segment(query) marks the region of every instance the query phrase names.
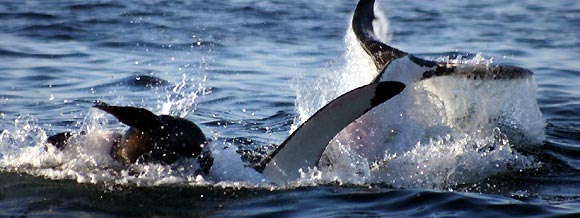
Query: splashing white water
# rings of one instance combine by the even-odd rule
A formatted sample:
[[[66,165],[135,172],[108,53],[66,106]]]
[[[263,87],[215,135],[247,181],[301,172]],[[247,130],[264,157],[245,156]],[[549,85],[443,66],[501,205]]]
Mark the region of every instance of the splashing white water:
[[[297,120],[295,120],[292,131],[296,129],[298,125],[304,122],[319,109],[335,98],[351,90],[371,82],[378,73],[374,64],[365,52],[361,49],[354,33],[349,29],[345,37],[346,51],[343,56],[346,63],[343,68],[329,73],[321,74],[321,77],[314,80],[307,79],[298,81],[301,85],[297,87],[297,102],[296,107],[298,114]]]
[[[191,112],[195,110],[195,101],[199,95],[203,95],[207,92],[203,84],[207,81],[207,76],[203,76],[202,80],[198,83],[193,79],[188,79],[186,74],[183,74],[181,82],[180,82],[174,86],[169,95],[161,95],[166,97],[164,99],[159,101],[161,108],[159,112],[161,114],[165,114],[177,116],[182,118],[187,116]]]

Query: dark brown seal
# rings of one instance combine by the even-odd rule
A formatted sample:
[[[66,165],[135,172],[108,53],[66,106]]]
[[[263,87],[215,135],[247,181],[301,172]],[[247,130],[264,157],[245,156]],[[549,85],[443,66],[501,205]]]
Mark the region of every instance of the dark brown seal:
[[[156,115],[150,111],[142,108],[123,106],[112,106],[102,103],[93,106],[114,116],[121,122],[131,127],[123,134],[119,134],[116,138],[111,149],[111,156],[116,160],[126,164],[154,162],[159,162],[171,164],[181,158],[197,158],[201,166],[200,171],[207,174],[213,163],[213,159],[209,150],[204,148],[208,144],[202,131],[197,125],[190,121],[182,118],[168,115]],[[72,132],[63,132],[47,138],[47,142],[55,146],[60,149],[64,148],[68,139],[74,135]]]

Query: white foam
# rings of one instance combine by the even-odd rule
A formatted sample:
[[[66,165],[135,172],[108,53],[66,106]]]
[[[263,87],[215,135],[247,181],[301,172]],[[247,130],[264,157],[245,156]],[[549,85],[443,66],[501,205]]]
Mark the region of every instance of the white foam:
[[[209,178],[210,179],[217,182],[232,182],[252,184],[257,184],[265,182],[266,178],[261,174],[249,167],[245,167],[245,165],[242,161],[239,155],[234,147],[226,146],[220,142],[215,142],[210,145],[214,159],[214,163],[210,171]]]

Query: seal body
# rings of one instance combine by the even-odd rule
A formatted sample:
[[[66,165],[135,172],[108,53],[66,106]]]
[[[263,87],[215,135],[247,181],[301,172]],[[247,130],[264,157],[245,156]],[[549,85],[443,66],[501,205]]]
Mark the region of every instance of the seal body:
[[[129,126],[129,129],[122,134],[117,134],[112,145],[110,153],[114,159],[125,164],[156,162],[171,164],[182,158],[196,158],[201,166],[199,171],[207,174],[213,164],[213,160],[210,149],[205,148],[207,143],[205,136],[202,131],[197,125],[190,121],[182,118],[168,115],[157,115],[143,108],[132,107],[112,106],[102,103],[93,106],[114,116],[121,122]],[[67,139],[75,135],[70,132],[65,132],[54,135],[48,138],[47,143],[51,144],[60,149],[65,149]]]
[[[200,129],[195,124],[190,121],[177,117],[163,115],[156,117],[160,121],[160,125],[152,128],[146,128],[130,127],[122,137],[118,145],[114,149],[113,153],[115,159],[125,163],[134,163],[138,161],[150,162],[153,161],[158,161],[166,163],[172,163],[181,157],[196,157],[201,154],[206,141],[205,137]]]

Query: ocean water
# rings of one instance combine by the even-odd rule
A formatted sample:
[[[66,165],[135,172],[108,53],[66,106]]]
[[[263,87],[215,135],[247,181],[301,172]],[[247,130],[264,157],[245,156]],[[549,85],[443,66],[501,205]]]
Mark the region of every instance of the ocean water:
[[[267,178],[244,165],[257,161],[278,144],[320,107],[342,93],[369,82],[376,72],[354,39],[349,26],[356,1],[172,1],[72,1],[1,1],[0,9],[0,215],[14,217],[144,217],[498,217],[574,217],[580,214],[580,108],[580,35],[580,3],[572,0],[553,2],[523,1],[439,1],[435,4],[394,0],[379,0],[379,34],[383,40],[400,49],[427,59],[471,63],[506,64],[528,68],[534,72],[533,78],[525,80],[480,82],[451,77],[439,77],[414,84],[407,92],[366,115],[333,140],[325,156],[332,166],[306,170],[300,179],[285,185],[272,185]],[[155,112],[184,117],[197,123],[211,141],[210,145],[216,159],[210,174],[206,177],[194,176],[195,162],[187,159],[172,165],[149,164],[121,165],[110,158],[96,135],[108,131],[123,131],[125,127],[110,116],[91,108],[95,101],[143,107]],[[74,141],[74,149],[63,151],[43,147],[47,136],[68,130],[95,133]],[[373,130],[366,137],[356,138],[358,129]],[[370,145],[370,149],[355,149],[359,142]]]

